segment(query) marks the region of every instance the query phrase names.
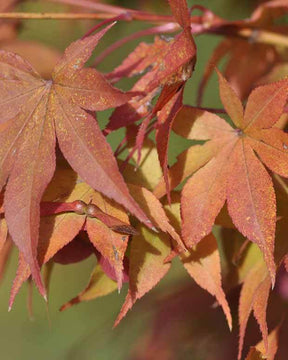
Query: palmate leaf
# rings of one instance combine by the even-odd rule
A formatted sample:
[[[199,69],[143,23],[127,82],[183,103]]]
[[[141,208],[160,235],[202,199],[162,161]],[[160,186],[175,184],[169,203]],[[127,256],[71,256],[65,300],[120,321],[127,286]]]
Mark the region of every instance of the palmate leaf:
[[[184,107],[183,112],[183,120],[180,112],[175,120],[173,128],[179,134],[195,140],[209,140],[203,145],[195,146],[195,152],[203,154],[194,158],[193,163],[189,164],[190,174],[185,171],[185,176],[193,175],[184,186],[182,193],[181,208],[183,223],[182,235],[185,242],[188,247],[194,246],[204,237],[210,233],[216,217],[227,199],[228,210],[234,224],[239,231],[250,240],[258,245],[263,253],[273,284],[275,277],[275,266],[273,257],[276,216],[276,201],[272,181],[267,171],[260,160],[273,171],[282,176],[288,176],[288,156],[287,147],[288,135],[273,126],[281,115],[287,98],[288,80],[284,80],[257,88],[251,93],[244,112],[237,95],[220,73],[218,73],[221,99],[226,110],[237,128],[234,128],[216,115],[196,108]],[[175,186],[179,184],[173,180],[173,176],[182,181],[182,177],[173,169],[187,169],[186,160],[187,156],[183,155],[180,163],[172,167],[170,172],[170,181]],[[163,181],[154,191],[163,196]],[[207,150],[214,146],[214,151],[207,155]],[[190,150],[193,155],[193,146]]]
[[[41,293],[46,294],[41,281],[37,259],[37,251],[39,220],[39,204],[45,189],[52,178],[55,168],[55,153],[56,135],[61,150],[70,164],[89,185],[123,205],[143,222],[149,220],[130,195],[127,187],[119,171],[113,154],[94,117],[84,110],[96,111],[118,106],[128,101],[134,95],[113,88],[96,69],[82,68],[100,39],[111,26],[97,33],[97,34],[75,42],[67,48],[63,57],[56,65],[51,80],[44,81],[29,64],[17,55],[4,51],[0,51],[0,78],[1,82],[0,93],[0,122],[8,124],[0,134],[0,188],[7,182],[4,201],[5,215],[11,236],[29,265],[34,279]]]
[[[123,279],[123,264],[124,256],[128,243],[128,235],[111,230],[115,228],[118,220],[119,227],[126,223],[126,228],[129,229],[129,221],[128,216],[123,208],[94,190],[89,185],[80,182],[76,184],[70,195],[56,200],[59,202],[46,203],[42,202],[41,208],[48,204],[54,204],[69,203],[80,200],[87,204],[92,204],[98,208],[104,218],[105,223],[98,219],[84,214],[78,214],[74,212],[66,212],[55,215],[41,217],[39,234],[38,249],[38,262],[41,267],[60,253],[68,244],[72,244],[73,239],[78,235],[81,230],[86,230],[90,242],[94,247],[108,262],[115,274],[119,289],[121,288]],[[18,269],[16,277],[13,284],[9,303],[9,307],[12,307],[15,297],[23,283],[27,280],[31,273],[29,265],[20,252]],[[65,257],[65,263],[69,262],[71,254],[66,252]],[[106,224],[111,220],[111,226]],[[58,191],[54,189],[56,196]]]

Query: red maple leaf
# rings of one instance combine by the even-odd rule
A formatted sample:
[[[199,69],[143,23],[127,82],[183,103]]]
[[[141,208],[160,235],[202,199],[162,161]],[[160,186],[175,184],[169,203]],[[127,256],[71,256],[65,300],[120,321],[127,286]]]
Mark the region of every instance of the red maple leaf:
[[[0,153],[0,183],[1,189],[7,182],[4,202],[5,214],[10,234],[29,265],[34,279],[41,293],[45,294],[40,275],[37,259],[37,249],[40,209],[39,204],[45,189],[52,178],[55,168],[55,147],[57,138],[60,149],[72,167],[90,186],[123,205],[143,222],[148,222],[148,219],[131,196],[118,168],[111,149],[101,131],[95,118],[85,110],[96,111],[118,106],[130,100],[133,94],[124,93],[110,85],[100,73],[93,69],[83,67],[100,39],[111,26],[110,26],[95,35],[76,41],[67,48],[63,57],[56,65],[51,80],[43,80],[27,62],[15,54],[3,51],[0,52],[0,77],[1,81],[0,94],[0,114],[4,129],[0,135],[1,148]]]

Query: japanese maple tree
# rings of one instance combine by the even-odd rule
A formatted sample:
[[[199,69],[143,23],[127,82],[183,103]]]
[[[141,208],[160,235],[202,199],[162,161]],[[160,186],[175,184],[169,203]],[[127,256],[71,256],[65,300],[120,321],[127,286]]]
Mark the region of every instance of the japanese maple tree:
[[[10,0],[0,4],[0,173],[1,199],[0,238],[1,277],[13,246],[19,253],[18,269],[12,286],[9,307],[11,311],[16,296],[24,282],[33,280],[43,298],[47,301],[50,277],[54,263],[69,264],[95,256],[95,266],[87,286],[82,292],[62,306],[61,311],[75,304],[107,295],[128,283],[128,292],[115,323],[119,324],[136,302],[157,285],[170,269],[173,261],[177,258],[194,281],[173,292],[156,303],[151,332],[133,350],[137,359],[163,359],[192,358],[180,352],[187,346],[194,355],[206,334],[219,332],[222,336],[215,345],[222,350],[201,349],[201,356],[208,360],[233,359],[286,359],[284,334],[288,330],[285,288],[288,280],[288,168],[287,101],[288,97],[287,24],[288,0],[265,1],[256,7],[248,19],[231,21],[218,16],[209,9],[192,2],[190,9],[186,0],[167,0],[167,11],[165,15],[89,0],[42,0],[66,5],[69,11],[62,13],[36,13],[16,12],[22,0]],[[22,18],[33,19],[88,19],[99,22],[92,25],[61,54],[56,50],[36,42],[16,39]],[[183,100],[185,90],[197,71],[197,52],[204,34],[221,36],[221,41],[214,49],[201,77],[197,94],[188,94],[191,101],[187,103]],[[86,65],[99,42],[110,34],[120,21],[128,24],[136,20],[150,25],[140,31],[116,40]],[[104,74],[95,68],[110,54],[132,40],[140,41],[115,68]],[[201,106],[210,77],[215,73],[218,77],[218,92],[223,106],[219,109]],[[187,145],[174,162],[170,158],[171,133],[179,135]],[[255,342],[248,325],[251,312],[257,320],[262,338]],[[110,146],[109,135],[120,129],[125,129],[114,152]],[[96,113],[112,108],[103,130],[99,124]],[[116,83],[127,78],[135,79],[129,91],[122,91]],[[216,305],[221,306],[230,334],[216,324],[221,316]],[[207,300],[197,285],[214,297],[214,306]],[[197,321],[205,317],[205,325],[190,328],[190,322]],[[177,330],[167,323],[180,319]],[[143,36],[151,36],[151,41],[143,41]]]

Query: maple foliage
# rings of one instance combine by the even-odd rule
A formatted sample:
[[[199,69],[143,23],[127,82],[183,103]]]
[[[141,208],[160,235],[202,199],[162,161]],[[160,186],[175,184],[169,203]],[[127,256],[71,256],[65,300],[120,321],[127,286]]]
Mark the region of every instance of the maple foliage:
[[[62,311],[77,304],[128,289],[114,326],[130,319],[129,309],[137,313],[146,302],[153,315],[150,331],[136,345],[132,353],[138,359],[204,358],[208,360],[243,359],[286,359],[284,334],[287,330],[287,296],[288,166],[287,103],[288,99],[287,24],[282,18],[288,13],[288,0],[263,1],[245,20],[231,20],[220,17],[204,6],[195,4],[189,8],[186,0],[167,0],[167,14],[159,14],[91,0],[50,0],[58,10],[57,3],[65,5],[66,13],[17,13],[19,1],[10,0],[0,4],[0,278],[4,276],[12,248],[16,246],[18,251],[18,266],[10,294],[9,311],[23,283],[33,280],[41,295],[47,300],[54,264],[69,265],[92,257],[95,263],[85,289],[63,301]],[[40,42],[20,37],[21,18],[90,19],[81,38],[69,44],[62,54],[59,50]],[[221,35],[221,40],[206,63],[196,94],[191,94],[187,83],[196,83],[198,51],[202,46],[200,35]],[[137,44],[112,68],[103,73],[96,68],[110,54],[134,39]],[[218,75],[218,92],[222,108],[201,107],[214,73]],[[148,26],[123,38],[117,38],[117,21],[129,24],[134,21],[146,22]],[[168,282],[171,292],[154,300],[152,290],[170,276],[176,273],[177,283]],[[104,50],[96,45],[111,35],[112,42]],[[116,144],[110,145],[111,134],[122,128]],[[125,92],[118,88],[127,78],[131,87]],[[106,122],[99,121],[96,112],[112,109],[102,114]],[[172,143],[177,138],[182,150],[176,151]],[[86,65],[96,48],[101,52]],[[88,28],[95,19],[103,21]],[[255,321],[254,325],[249,320],[252,313]],[[154,37],[144,41],[143,36]]]
[[[242,234],[258,244],[264,255],[273,283],[275,276],[275,268],[273,256],[276,216],[276,201],[271,178],[253,151],[256,151],[262,161],[273,171],[283,176],[287,176],[287,155],[286,148],[287,136],[282,130],[271,128],[277,121],[282,113],[287,97],[287,80],[257,88],[250,94],[244,114],[242,104],[234,91],[219,72],[220,94],[224,107],[234,123],[235,129],[215,114],[195,108],[187,109],[183,121],[180,114],[174,125],[174,131],[191,139],[202,140],[210,140],[202,146],[202,150],[206,156],[206,147],[214,149],[215,156],[212,151],[210,159],[205,157],[199,158],[201,167],[197,172],[194,165],[193,175],[184,186],[182,193],[182,199],[183,237],[187,246],[195,245],[206,235],[210,233],[216,217],[227,199],[228,210],[233,222]],[[190,123],[185,122],[190,114]]]
[[[5,84],[2,94],[3,104],[1,108],[3,114],[2,121],[8,121],[13,118],[13,123],[2,132],[2,141],[5,145],[2,150],[2,171],[1,175],[2,187],[9,175],[4,202],[5,214],[12,237],[29,264],[34,278],[41,292],[45,293],[39,277],[39,270],[36,259],[37,235],[39,219],[39,204],[43,193],[52,177],[55,167],[55,150],[56,133],[60,148],[74,169],[79,172],[86,181],[109,196],[124,204],[144,221],[147,219],[131,198],[118,170],[111,151],[106,143],[94,118],[79,107],[89,110],[101,110],[126,102],[131,96],[111,87],[100,74],[94,70],[82,69],[83,65],[107,29],[97,34],[74,43],[67,49],[63,58],[57,64],[54,70],[51,81],[43,81],[29,65],[19,57],[10,53],[2,52],[1,60],[2,80]],[[18,79],[17,87],[10,89],[9,84],[13,78]],[[100,97],[97,93],[99,86],[103,92]],[[87,137],[87,128],[90,124],[89,141]],[[26,141],[28,136],[34,140]],[[33,148],[37,150],[33,157]],[[23,191],[17,191],[24,186]],[[29,130],[32,125],[33,133]],[[10,198],[14,199],[12,205]],[[76,155],[81,153],[81,157]]]

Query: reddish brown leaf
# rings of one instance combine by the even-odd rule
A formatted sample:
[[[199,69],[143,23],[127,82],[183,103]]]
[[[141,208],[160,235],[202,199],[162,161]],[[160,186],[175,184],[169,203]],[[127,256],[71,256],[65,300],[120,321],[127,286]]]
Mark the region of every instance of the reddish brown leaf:
[[[109,263],[114,270],[115,270],[118,284],[119,291],[122,286],[123,278],[123,264],[124,256],[128,243],[129,236],[118,232],[113,231],[106,225],[95,218],[87,218],[86,227],[88,234],[90,240],[95,247]],[[90,191],[90,195],[87,194],[85,202],[91,202],[95,204],[104,212],[111,216],[120,220],[120,223],[129,225],[129,221],[127,213],[113,202],[105,198],[99,193]]]
[[[166,186],[166,192],[169,199],[170,193],[168,171],[168,151],[169,141],[172,124],[176,116],[182,105],[183,90],[181,90],[175,94],[167,104],[157,113],[158,121],[156,132],[156,138],[157,150],[160,164],[162,168],[164,178]]]
[[[16,158],[13,164],[13,168],[10,174],[8,184],[6,188],[4,201],[5,215],[8,225],[9,231],[14,241],[30,266],[32,274],[41,294],[45,296],[45,291],[40,278],[39,266],[37,262],[37,249],[40,213],[39,205],[45,189],[52,178],[55,168],[55,145],[54,124],[50,122],[46,112],[48,104],[48,96],[41,93],[34,107],[30,110],[32,113],[25,121],[26,128],[21,130],[22,140],[22,144],[18,146],[17,152],[21,155]]]
[[[80,231],[83,227],[86,220],[86,226],[91,242],[96,248],[109,262],[119,280],[119,287],[121,287],[123,275],[123,263],[124,253],[127,246],[128,236],[118,232],[113,231],[106,225],[95,218],[91,217],[86,218],[86,214],[81,215],[71,212],[67,212],[60,214],[41,218],[39,239],[38,246],[38,261],[40,265],[47,263],[51,258],[61,263],[68,263],[81,260],[91,254],[90,242],[81,244],[82,238],[78,239],[80,242],[79,246],[67,247]],[[129,227],[129,220],[127,214],[115,203],[105,198],[99,193],[96,192],[85,183],[78,183],[70,195],[61,199],[70,203],[77,199],[95,206],[106,216],[105,220],[111,221],[112,218],[115,224],[118,219],[117,224],[125,224]],[[10,301],[10,307],[12,306],[15,297],[21,286],[27,279],[31,273],[28,265],[28,270],[25,269],[27,265],[22,255],[21,260],[14,283]],[[54,198],[50,192],[48,199]],[[57,188],[53,191],[57,194],[58,190]],[[62,180],[66,185],[67,179]],[[48,196],[49,190],[45,196]],[[83,241],[89,241],[88,238]],[[20,267],[25,270],[21,271]]]
[[[1,149],[0,155],[1,175],[0,184],[2,188],[9,176],[5,194],[5,215],[12,238],[21,251],[30,267],[36,283],[41,293],[45,293],[41,280],[37,258],[37,250],[39,219],[39,204],[45,189],[52,177],[55,169],[55,145],[57,136],[61,150],[74,168],[89,184],[125,206],[142,221],[147,222],[147,218],[130,195],[127,187],[118,169],[117,164],[110,147],[106,142],[94,118],[84,110],[101,110],[123,104],[131,98],[131,94],[125,94],[111,86],[100,73],[92,69],[82,69],[100,39],[111,26],[110,26],[95,35],[75,42],[66,49],[64,57],[59,61],[54,70],[52,80],[43,81],[28,63],[15,54],[0,51],[0,78],[2,79],[0,113],[2,122],[14,118],[0,135]]]
[[[216,239],[211,233],[193,250],[183,253],[181,259],[187,271],[197,284],[214,296],[222,307],[226,317],[230,331],[232,328],[232,319],[229,306],[222,288],[221,279],[220,259]]]
[[[240,333],[238,359],[241,358],[245,332],[250,314],[253,311],[255,317],[260,327],[266,351],[268,348],[268,330],[266,320],[266,313],[268,298],[271,286],[271,281],[265,268],[265,264],[261,261],[253,267],[245,279],[240,295],[239,312]]]
[[[198,285],[207,291],[213,296],[215,296],[217,300],[223,309],[230,329],[232,328],[232,320],[229,306],[226,299],[222,286],[220,259],[217,242],[214,235],[210,234],[192,250],[181,252],[180,258],[185,268]],[[180,197],[178,193],[172,192],[172,202],[169,206],[165,206],[167,213],[170,217],[172,223],[179,232],[181,229],[180,202]]]
[[[192,37],[190,29],[190,17],[186,3],[183,10],[176,9],[178,5],[173,3],[173,8],[177,13],[177,19],[186,22],[185,29],[172,40],[163,40],[156,37],[154,44],[150,45],[142,43],[126,58],[122,64],[107,77],[118,80],[124,76],[132,76],[147,70],[150,70],[141,77],[139,81],[134,85],[133,90],[139,90],[144,91],[149,94],[145,98],[145,102],[141,99],[136,101],[132,100],[126,105],[116,110],[112,116],[110,122],[107,127],[108,132],[112,130],[132,123],[138,120],[143,116],[154,116],[179,90],[184,83],[191,77],[196,59],[196,46]],[[157,103],[149,115],[151,99],[156,95],[156,91],[161,85],[163,88]],[[188,18],[184,19],[187,14]]]
[[[138,299],[142,297],[155,286],[166,274],[170,268],[171,264],[169,263],[164,264],[164,260],[171,250],[170,243],[166,235],[162,233],[157,235],[149,230],[141,226],[139,230],[140,236],[133,237],[131,244],[130,256],[129,281],[129,290],[121,310],[115,322],[115,326],[117,326]]]
[[[119,291],[121,289],[123,280],[123,266],[124,254],[128,244],[128,236],[116,233],[108,228],[104,224],[100,222],[95,219],[89,219],[86,225],[87,231],[89,235],[90,240],[98,251],[107,259],[109,259],[109,262],[116,272],[118,287]]]
[[[245,109],[244,120],[244,125],[246,129],[257,128],[265,129],[270,128],[275,124],[280,117],[283,112],[283,108],[286,103],[288,95],[288,80],[286,79],[281,81],[272,83],[272,84],[261,86],[254,90],[250,95],[248,99],[247,105]]]
[[[227,144],[223,144],[223,149],[216,157],[211,160],[192,177],[188,181],[185,185],[182,192],[181,206],[181,210],[183,218],[183,226],[182,233],[186,246],[190,247],[198,243],[202,238],[210,233],[213,225],[217,216],[224,204],[226,199],[226,186],[228,172],[227,165],[230,159],[231,152],[235,146],[237,139],[232,139]]]
[[[275,266],[273,256],[275,231],[276,217],[276,201],[272,181],[265,169],[245,140],[237,143],[231,159],[231,164],[230,175],[228,180],[229,184],[227,191],[228,210],[235,225],[244,236],[246,236],[257,244],[263,253],[266,262],[271,275],[272,283],[275,279]]]
[[[173,14],[178,23],[184,28],[190,26],[190,14],[188,9],[187,2],[186,0],[169,0],[169,4],[171,8]]]
[[[85,220],[85,216],[76,215],[72,213],[67,213],[54,216],[52,216],[41,218],[39,240],[37,248],[38,252],[38,261],[41,265],[46,263],[61,249],[67,244],[74,239],[81,229]],[[9,303],[9,307],[11,308],[18,292],[23,283],[27,280],[31,273],[29,266],[20,252],[19,257],[19,261],[18,268],[11,292]],[[77,188],[71,194],[68,198],[68,200],[74,200],[83,197],[87,192],[87,184],[78,184]]]
[[[18,266],[16,276],[13,282],[13,283],[10,294],[8,311],[11,311],[15,298],[19,291],[23,283],[28,279],[31,274],[30,268],[28,264],[26,262],[23,255],[19,252],[18,261]]]
[[[288,177],[288,134],[276,128],[270,129],[264,129],[253,133],[251,130],[251,132],[254,136],[254,138],[249,137],[249,141],[252,147],[257,153],[265,165],[272,171],[280,175],[281,176]]]

